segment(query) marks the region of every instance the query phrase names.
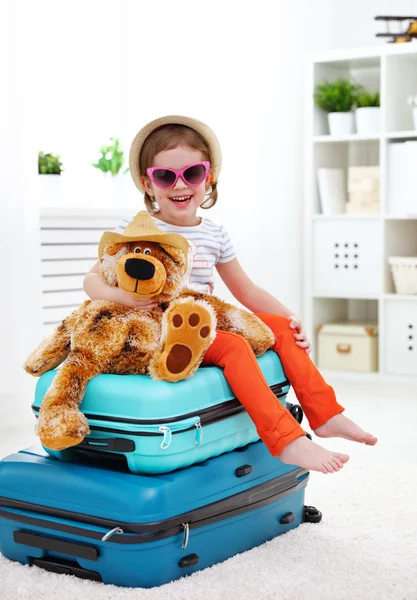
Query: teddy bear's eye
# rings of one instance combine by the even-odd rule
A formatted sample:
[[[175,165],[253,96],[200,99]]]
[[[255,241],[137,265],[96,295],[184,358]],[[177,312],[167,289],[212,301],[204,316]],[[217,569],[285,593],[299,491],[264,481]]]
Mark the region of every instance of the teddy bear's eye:
[[[135,249],[134,247],[134,253],[139,253],[141,252],[141,248],[140,247],[136,247]]]
[[[145,248],[144,253],[144,254],[149,255],[151,254],[151,250],[149,248]]]

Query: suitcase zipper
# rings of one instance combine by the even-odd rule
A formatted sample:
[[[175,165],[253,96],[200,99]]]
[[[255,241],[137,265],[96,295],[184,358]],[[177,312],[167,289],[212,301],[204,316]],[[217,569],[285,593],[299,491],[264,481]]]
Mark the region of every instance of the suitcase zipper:
[[[202,439],[202,425],[200,417],[198,416],[192,418],[173,422],[168,425],[141,424],[140,426],[135,426],[129,425],[123,430],[111,428],[102,428],[100,421],[93,420],[89,420],[90,429],[95,430],[133,435],[138,436],[164,436],[160,445],[162,450],[168,449],[172,441],[172,435],[196,429],[194,444],[198,446]],[[98,440],[97,445],[100,445]]]
[[[160,445],[161,450],[167,450],[171,444],[173,435],[196,429],[194,445],[198,446],[203,440],[203,426],[213,424],[230,417],[246,412],[245,408],[236,398],[218,405],[176,417],[168,418],[142,420],[117,418],[85,413],[92,431],[125,435],[139,436],[164,436]],[[281,383],[270,386],[275,396],[279,399],[287,395],[289,390],[283,388],[291,386],[287,380]],[[103,422],[121,422],[124,426],[123,430],[112,426],[103,427]],[[96,446],[100,449],[100,440],[89,443],[89,446]],[[39,407],[32,407],[35,413],[39,413]]]
[[[184,549],[188,543],[191,531],[247,512],[266,505],[293,493],[308,483],[309,474],[304,468],[298,468],[293,471],[227,498],[168,519],[150,523],[139,523],[117,522],[112,520],[34,504],[29,502],[0,497],[0,517],[16,521],[23,524],[46,528],[88,538],[120,544],[139,544],[159,541],[182,533],[182,545]],[[106,530],[102,533],[96,529],[86,529],[83,525],[98,527]],[[52,519],[47,522],[45,517]]]
[[[218,418],[218,415],[224,414],[224,409],[230,409],[234,415],[245,410],[239,401],[235,398],[219,404],[215,406],[184,414],[177,417],[154,419],[133,419],[113,416],[101,415],[97,415],[89,413],[84,413],[87,419],[106,422],[117,422],[125,424],[140,425],[158,425],[169,424],[191,418],[195,417],[199,417],[203,420],[203,425],[211,423],[221,419],[223,417]],[[278,399],[282,398],[288,394],[290,387],[290,382],[287,380],[269,387]],[[39,414],[39,408],[32,404],[32,409],[35,414]],[[226,417],[231,416],[227,411]]]

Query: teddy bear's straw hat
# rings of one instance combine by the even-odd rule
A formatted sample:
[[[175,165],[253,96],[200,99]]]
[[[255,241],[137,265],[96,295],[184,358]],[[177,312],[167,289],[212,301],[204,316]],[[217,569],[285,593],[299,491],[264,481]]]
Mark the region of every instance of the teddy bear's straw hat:
[[[166,233],[156,226],[151,217],[147,211],[140,211],[129,224],[122,234],[111,231],[104,232],[99,243],[98,254],[100,260],[102,258],[105,248],[122,242],[126,243],[139,241],[156,242],[173,247],[182,251],[185,257],[185,271],[187,266],[189,245],[187,240],[182,235],[174,233]]]
[[[157,129],[169,124],[177,124],[186,126],[194,130],[201,135],[207,144],[209,150],[212,175],[216,183],[220,173],[222,160],[220,146],[217,138],[213,131],[206,125],[202,122],[196,119],[188,117],[175,115],[171,115],[162,117],[152,121],[143,127],[136,135],[131,145],[129,157],[129,163],[130,173],[137,188],[143,193],[146,193],[141,183],[141,179],[144,174],[140,172],[140,156],[144,142],[151,133]]]

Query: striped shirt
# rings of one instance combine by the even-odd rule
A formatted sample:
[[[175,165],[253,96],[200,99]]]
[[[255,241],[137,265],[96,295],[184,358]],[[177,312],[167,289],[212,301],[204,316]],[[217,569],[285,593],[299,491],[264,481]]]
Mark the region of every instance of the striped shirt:
[[[172,225],[162,221],[155,217],[151,217],[155,223],[163,232],[180,234],[187,239],[189,244],[188,267],[187,272],[184,277],[184,286],[205,293],[213,293],[214,285],[214,265],[223,264],[229,262],[236,257],[232,243],[228,234],[224,227],[218,225],[204,217],[199,225],[189,227]],[[122,219],[115,231],[121,234],[134,217]]]

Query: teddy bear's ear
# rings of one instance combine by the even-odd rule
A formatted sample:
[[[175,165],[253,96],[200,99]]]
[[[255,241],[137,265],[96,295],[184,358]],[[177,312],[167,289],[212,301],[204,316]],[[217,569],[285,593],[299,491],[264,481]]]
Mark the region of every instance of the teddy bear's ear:
[[[110,256],[113,256],[122,249],[125,244],[125,242],[122,242],[114,245],[110,245],[105,248],[103,252],[103,255],[106,254]]]
[[[165,252],[171,256],[174,260],[176,262],[183,267],[184,267],[186,262],[184,254],[182,251],[169,245],[166,245],[161,243],[160,245]]]

